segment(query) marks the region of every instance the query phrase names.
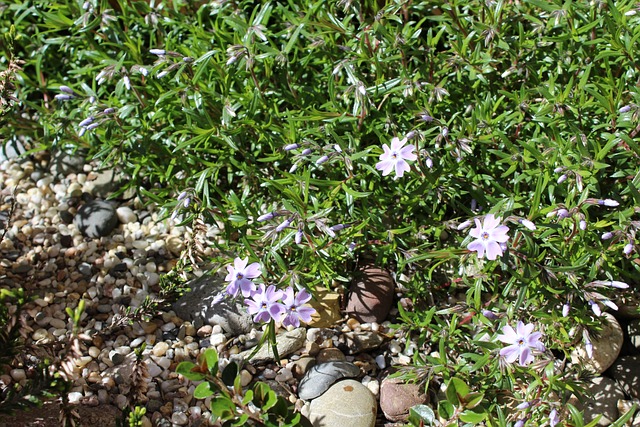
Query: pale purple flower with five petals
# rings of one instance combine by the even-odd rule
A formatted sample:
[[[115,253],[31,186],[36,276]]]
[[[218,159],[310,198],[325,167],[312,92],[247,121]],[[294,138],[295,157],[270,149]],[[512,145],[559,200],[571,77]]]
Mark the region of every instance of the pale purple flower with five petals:
[[[504,357],[508,363],[512,363],[519,359],[520,366],[526,366],[534,360],[533,350],[545,351],[545,346],[539,340],[542,335],[540,332],[533,332],[534,324],[525,324],[521,321],[519,321],[515,330],[509,325],[504,326],[502,330],[503,334],[498,335],[498,340],[510,345],[500,350],[500,355]]]
[[[394,136],[391,141],[391,148],[387,144],[383,144],[384,153],[380,157],[380,161],[376,165],[376,169],[381,170],[383,176],[389,175],[394,169],[397,177],[402,177],[404,173],[409,171],[410,167],[406,160],[416,161],[417,156],[414,152],[415,146],[411,144],[405,147],[407,140],[406,138],[401,140]]]
[[[254,315],[253,319],[255,323],[263,322],[267,322],[271,320],[278,320],[284,312],[284,306],[278,301],[283,297],[283,292],[279,290],[273,285],[269,285],[265,290],[265,284],[260,284],[257,290],[252,295],[250,299],[249,298],[244,301],[248,308],[249,314]]]
[[[250,296],[255,289],[255,284],[249,279],[258,278],[261,274],[261,269],[259,263],[255,262],[248,265],[248,258],[244,259],[236,257],[233,266],[227,265],[228,273],[224,280],[230,282],[226,290],[228,294],[234,297],[241,291],[242,295],[246,297]]]
[[[482,224],[478,218],[474,219],[476,227],[470,230],[470,235],[476,239],[467,245],[467,249],[478,252],[478,257],[482,258],[486,252],[488,260],[495,260],[498,256],[502,256],[503,250],[500,243],[505,243],[510,237],[506,234],[510,229],[504,225],[500,225],[500,219],[491,214],[487,214]]]
[[[290,326],[299,327],[301,321],[308,324],[311,320],[311,315],[317,311],[314,308],[303,305],[311,299],[311,295],[307,291],[303,289],[294,296],[294,292],[293,288],[289,287],[284,292],[283,305],[284,303],[284,316],[282,319],[283,326]]]

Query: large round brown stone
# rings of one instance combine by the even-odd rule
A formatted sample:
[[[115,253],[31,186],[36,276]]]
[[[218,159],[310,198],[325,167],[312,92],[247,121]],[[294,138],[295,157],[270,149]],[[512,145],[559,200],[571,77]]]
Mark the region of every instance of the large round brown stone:
[[[347,314],[352,317],[363,323],[377,322],[380,323],[385,320],[388,315],[393,302],[394,290],[394,284],[393,279],[387,271],[375,266],[370,265],[357,272],[352,285],[346,309]]]

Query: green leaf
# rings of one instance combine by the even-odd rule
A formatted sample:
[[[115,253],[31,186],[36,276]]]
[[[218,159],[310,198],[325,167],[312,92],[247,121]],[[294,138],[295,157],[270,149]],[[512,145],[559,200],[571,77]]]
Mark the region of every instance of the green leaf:
[[[466,410],[461,413],[459,417],[461,421],[462,421],[473,424],[477,424],[485,420],[486,416],[486,413],[480,413],[469,410]]]
[[[417,405],[409,409],[409,416],[408,420],[412,425],[417,427],[421,425],[421,421],[425,426],[431,426],[435,424],[436,417],[433,411],[429,406],[425,405]]]
[[[208,348],[204,353],[204,358],[206,362],[208,371],[212,376],[216,376],[218,371],[218,354],[216,350],[212,348]]]
[[[234,386],[234,382],[238,373],[238,365],[234,362],[230,362],[224,369],[221,375],[222,380],[224,384],[230,387]]]
[[[448,401],[440,401],[438,404],[438,413],[443,419],[448,420],[452,418],[453,418],[455,412],[455,408],[453,404]]]
[[[214,394],[215,390],[212,390],[211,386],[209,382],[202,382],[195,388],[193,394],[195,398],[200,399],[204,399]]]
[[[204,379],[204,374],[199,372],[195,372],[191,371],[197,366],[193,363],[188,361],[182,361],[176,368],[176,372],[181,375],[190,380],[194,381],[198,381]]]
[[[227,397],[222,396],[220,397],[214,397],[211,401],[211,406],[210,406],[212,414],[221,419],[226,420],[234,418],[236,412],[236,408],[234,403]]]

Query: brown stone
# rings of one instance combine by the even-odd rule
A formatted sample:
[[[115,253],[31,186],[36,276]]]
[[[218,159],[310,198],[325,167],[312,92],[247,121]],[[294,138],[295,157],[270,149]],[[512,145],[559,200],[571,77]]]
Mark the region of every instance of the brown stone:
[[[336,348],[325,348],[320,350],[316,358],[318,363],[323,363],[331,361],[345,361],[346,358],[342,351]]]
[[[361,271],[357,273],[354,282],[351,287],[351,292],[347,304],[346,311],[348,315],[356,319],[362,323],[383,322],[387,317],[393,302],[394,290],[394,283],[392,277],[386,270],[371,265],[364,267]]]
[[[399,378],[386,378],[381,382],[380,395],[380,406],[386,418],[391,421],[402,421],[408,419],[410,407],[420,404],[427,404],[428,398],[423,389],[414,383],[403,383]]]
[[[340,295],[335,292],[329,291],[325,289],[317,289],[314,293],[314,298],[307,303],[317,311],[312,315],[312,319],[309,323],[309,327],[322,328],[331,327],[337,323],[342,317],[340,310]]]

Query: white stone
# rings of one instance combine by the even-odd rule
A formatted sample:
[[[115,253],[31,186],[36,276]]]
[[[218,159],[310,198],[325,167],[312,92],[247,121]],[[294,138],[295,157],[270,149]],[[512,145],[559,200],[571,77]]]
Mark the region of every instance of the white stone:
[[[126,224],[132,223],[137,221],[137,217],[133,210],[129,207],[125,206],[121,206],[116,209],[116,214],[118,218],[121,223]]]

